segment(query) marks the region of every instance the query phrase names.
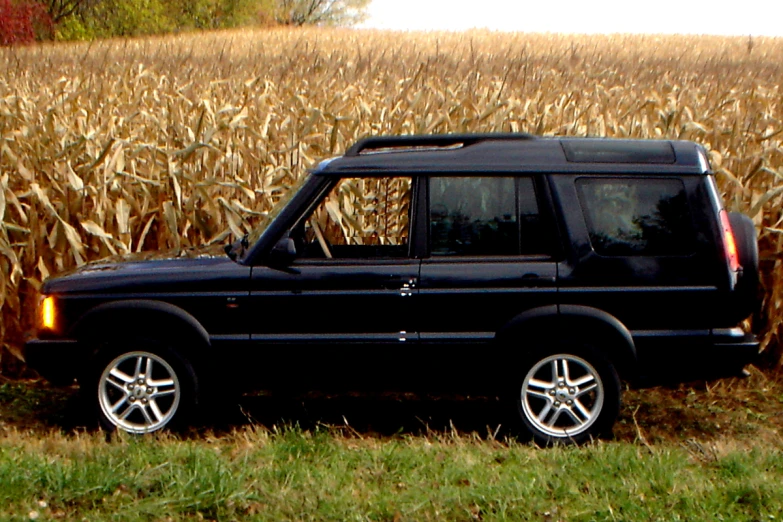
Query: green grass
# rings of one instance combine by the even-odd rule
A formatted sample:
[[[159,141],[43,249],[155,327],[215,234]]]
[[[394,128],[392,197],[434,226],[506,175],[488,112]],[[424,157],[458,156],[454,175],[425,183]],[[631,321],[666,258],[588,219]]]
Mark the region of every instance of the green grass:
[[[580,448],[539,449],[528,446],[460,436],[419,437],[405,436],[385,440],[349,438],[324,430],[309,432],[293,428],[274,431],[244,428],[226,436],[188,441],[172,437],[128,438],[107,442],[98,435],[28,437],[20,433],[6,435],[0,445],[0,519],[25,521],[35,512],[39,519],[94,520],[237,519],[274,520],[771,520],[783,513],[783,495],[779,494],[783,475],[783,456],[779,447],[725,448],[706,455],[675,444],[650,448],[636,444],[603,442]]]

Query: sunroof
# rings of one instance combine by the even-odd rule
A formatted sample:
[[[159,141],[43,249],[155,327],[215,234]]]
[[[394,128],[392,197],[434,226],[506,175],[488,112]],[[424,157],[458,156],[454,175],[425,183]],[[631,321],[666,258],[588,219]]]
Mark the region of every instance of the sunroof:
[[[672,164],[676,162],[676,157],[671,144],[667,141],[656,140],[642,141],[637,140],[582,139],[578,140],[561,140],[561,145],[565,153],[567,161],[578,163],[623,163],[646,164]]]

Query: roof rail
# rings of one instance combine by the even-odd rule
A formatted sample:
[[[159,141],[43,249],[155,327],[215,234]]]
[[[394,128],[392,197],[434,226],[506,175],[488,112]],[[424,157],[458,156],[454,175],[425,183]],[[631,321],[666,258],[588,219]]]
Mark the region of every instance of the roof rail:
[[[399,152],[421,150],[454,149],[472,145],[484,141],[498,141],[527,140],[536,139],[534,135],[522,133],[488,133],[484,134],[452,134],[430,135],[382,136],[365,138],[357,142],[346,151],[345,156],[358,156],[362,153],[366,154],[388,152]]]

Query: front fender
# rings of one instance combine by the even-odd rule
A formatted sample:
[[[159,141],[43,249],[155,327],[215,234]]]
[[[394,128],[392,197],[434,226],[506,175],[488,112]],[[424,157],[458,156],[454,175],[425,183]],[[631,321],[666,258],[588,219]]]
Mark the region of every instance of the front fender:
[[[144,336],[165,340],[177,340],[183,336],[202,342],[206,345],[210,344],[209,334],[200,322],[185,310],[166,302],[154,300],[134,299],[103,303],[86,312],[73,326],[70,331],[70,337],[81,339],[109,335],[126,335],[129,329],[142,332]]]

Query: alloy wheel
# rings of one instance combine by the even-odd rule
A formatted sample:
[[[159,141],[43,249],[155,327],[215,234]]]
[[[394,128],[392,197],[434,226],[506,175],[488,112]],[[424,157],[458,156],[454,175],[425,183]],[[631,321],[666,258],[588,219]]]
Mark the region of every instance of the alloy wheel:
[[[570,354],[557,354],[542,359],[529,370],[524,379],[521,391],[521,408],[524,415],[531,425],[541,433],[554,438],[566,438],[575,436],[588,430],[597,420],[604,404],[605,396],[602,380],[595,368],[583,358]]]
[[[135,351],[120,355],[107,365],[100,377],[98,385],[98,397],[101,410],[110,423],[127,432],[140,434],[159,430],[169,423],[176,413],[181,397],[181,387],[177,374],[169,363],[156,354],[142,351]]]

